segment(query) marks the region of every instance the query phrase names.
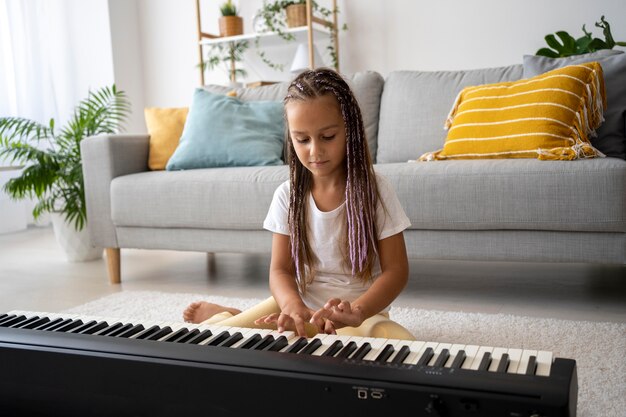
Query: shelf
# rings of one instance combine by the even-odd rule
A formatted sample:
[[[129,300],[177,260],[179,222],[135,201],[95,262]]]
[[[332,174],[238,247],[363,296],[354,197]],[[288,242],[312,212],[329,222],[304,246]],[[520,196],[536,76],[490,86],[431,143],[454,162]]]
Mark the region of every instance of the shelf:
[[[223,43],[243,41],[254,41],[257,36],[260,38],[260,46],[268,47],[283,45],[286,41],[274,32],[264,32],[262,33],[251,33],[234,36],[208,39],[204,39],[199,42],[200,45],[214,45]],[[294,34],[296,43],[308,43],[308,26],[302,26],[300,27],[285,29],[285,33]],[[324,27],[313,27],[313,35],[314,41],[323,40],[328,40],[330,37],[330,30]]]

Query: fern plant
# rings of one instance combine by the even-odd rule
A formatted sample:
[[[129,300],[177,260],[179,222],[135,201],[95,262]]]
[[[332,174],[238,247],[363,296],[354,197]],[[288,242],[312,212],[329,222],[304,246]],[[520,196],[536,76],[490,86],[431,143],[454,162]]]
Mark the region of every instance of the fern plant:
[[[83,230],[87,220],[80,143],[84,138],[100,134],[110,134],[117,133],[119,127],[127,118],[130,113],[130,105],[125,93],[112,85],[100,89],[90,94],[78,104],[66,126],[56,131],[54,118],[49,120],[48,127],[33,120],[16,117],[0,117],[0,159],[26,166],[21,175],[8,181],[2,189],[13,199],[19,200],[32,197],[38,201],[32,212],[35,219],[47,212],[60,212],[68,224],[72,224],[77,231]]]

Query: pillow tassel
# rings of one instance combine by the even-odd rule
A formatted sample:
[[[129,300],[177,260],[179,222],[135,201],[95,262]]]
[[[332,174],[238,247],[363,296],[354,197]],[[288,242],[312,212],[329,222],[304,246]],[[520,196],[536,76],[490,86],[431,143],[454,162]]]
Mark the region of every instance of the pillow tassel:
[[[457,95],[454,102],[452,107],[447,117],[444,125],[444,129],[447,130],[451,127],[455,115],[457,111],[460,104],[462,94],[463,90],[457,94]]]

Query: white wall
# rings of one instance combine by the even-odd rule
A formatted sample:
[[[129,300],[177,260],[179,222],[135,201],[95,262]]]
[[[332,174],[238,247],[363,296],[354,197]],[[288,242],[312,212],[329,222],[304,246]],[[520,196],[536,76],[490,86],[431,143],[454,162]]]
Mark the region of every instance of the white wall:
[[[530,0],[514,2],[499,0],[442,0],[429,2],[410,0],[338,0],[340,11],[340,24],[347,23],[349,30],[340,34],[340,55],[341,71],[347,73],[364,70],[376,70],[384,76],[395,70],[455,70],[508,65],[521,62],[523,54],[532,54],[545,44],[544,35],[564,29],[575,37],[582,36],[582,23],[596,36],[603,38],[601,30],[593,25],[603,14],[611,24],[615,39],[626,41],[626,2],[622,0],[597,0],[593,2],[578,0]],[[199,85],[195,0],[110,0],[115,59],[128,61],[121,64],[115,63],[116,80],[129,80],[133,88],[131,99],[136,106],[176,107],[190,105],[193,90]],[[279,74],[260,64],[254,52],[246,54],[249,74],[247,81],[289,79],[289,74]],[[219,1],[203,0],[203,31],[218,33]],[[252,17],[263,0],[239,0],[240,14],[244,19],[244,32],[252,32]],[[271,52],[275,58],[288,63],[297,45],[292,44]],[[217,71],[206,76],[206,83],[228,84],[227,73]],[[134,23],[129,17],[116,16],[116,3],[123,3],[126,9],[138,17]],[[132,127],[143,127],[143,112],[135,112]],[[330,0],[319,0],[321,5],[330,6]],[[124,54],[115,49],[120,47],[128,52]]]

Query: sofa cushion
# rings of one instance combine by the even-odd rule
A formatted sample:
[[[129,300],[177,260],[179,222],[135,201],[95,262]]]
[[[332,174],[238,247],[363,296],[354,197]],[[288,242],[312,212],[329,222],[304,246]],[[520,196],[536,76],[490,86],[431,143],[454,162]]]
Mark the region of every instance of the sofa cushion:
[[[433,163],[411,163],[379,164],[375,166],[377,172],[386,176],[392,183],[412,225],[409,229],[454,230],[542,230],[565,231],[626,232],[626,161],[615,158],[597,158],[577,161],[541,161],[533,159],[472,160],[444,161]]]
[[[283,104],[278,101],[257,101],[243,102],[237,98],[211,93],[198,87],[194,94],[192,103],[179,144],[166,166],[166,170],[194,169],[214,167],[241,166],[282,165],[284,134]]]
[[[601,156],[591,144],[590,139],[603,121],[603,113],[606,103],[602,67],[596,62],[559,68],[531,78],[509,82],[467,87],[463,89],[453,106],[446,124],[448,132],[443,149],[421,155],[420,160],[507,158],[537,158],[543,160],[569,160]]]
[[[352,89],[361,109],[368,144],[372,158],[374,159],[377,152],[377,138],[379,126],[379,114],[381,94],[383,90],[384,80],[382,76],[378,73],[373,71],[364,71],[351,74],[344,74],[344,77]],[[243,101],[271,100],[282,101],[286,95],[289,82],[282,82],[276,84],[251,88],[239,88],[234,90],[237,97]],[[232,88],[218,85],[208,85],[203,88],[210,92],[218,94],[225,94],[232,90]]]
[[[524,77],[531,77],[541,73],[568,65],[577,64],[593,61],[599,62],[603,69],[607,100],[607,108],[604,114],[604,123],[598,128],[597,137],[591,139],[592,144],[603,153],[608,156],[626,159],[626,55],[622,51],[602,50],[594,53],[564,58],[552,58],[527,55],[523,57]]]
[[[215,168],[180,171],[151,171],[117,177],[111,183],[111,217],[116,226],[171,228],[262,230],[262,224],[270,204],[274,190],[283,182],[289,178],[288,166]]]
[[[149,136],[150,134],[148,165],[151,170],[163,170],[179,143],[188,113],[188,107],[178,108],[159,108],[152,107],[144,109],[145,121]]]
[[[503,67],[461,71],[393,71],[387,77],[381,99],[380,116],[376,163],[403,162],[417,158],[422,154],[442,147],[446,136],[444,124],[451,107],[460,91],[466,86],[519,80],[522,75],[522,64]]]

